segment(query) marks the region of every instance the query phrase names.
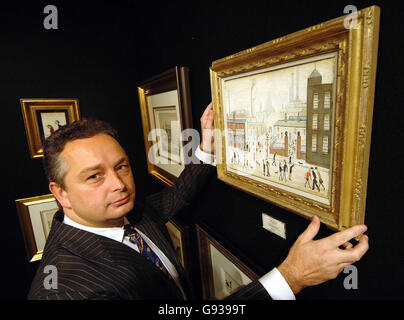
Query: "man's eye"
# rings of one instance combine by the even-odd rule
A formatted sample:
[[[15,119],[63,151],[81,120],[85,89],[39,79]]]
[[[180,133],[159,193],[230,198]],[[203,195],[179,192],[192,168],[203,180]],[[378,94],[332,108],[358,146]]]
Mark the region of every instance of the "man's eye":
[[[94,180],[99,178],[100,176],[98,173],[96,174],[94,174],[88,177],[87,180]]]
[[[118,168],[118,170],[123,170],[128,168],[128,165],[120,165]]]

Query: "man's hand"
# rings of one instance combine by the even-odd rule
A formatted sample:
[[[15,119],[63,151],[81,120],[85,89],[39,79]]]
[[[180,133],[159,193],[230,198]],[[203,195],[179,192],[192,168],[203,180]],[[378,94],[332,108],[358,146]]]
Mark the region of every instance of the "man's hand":
[[[200,149],[205,152],[212,154],[214,154],[215,150],[214,137],[214,114],[212,101],[207,107],[204,112],[200,120],[201,121],[202,141],[200,145]]]
[[[357,225],[345,230],[319,240],[313,240],[320,228],[320,219],[315,215],[307,228],[298,238],[291,248],[287,257],[278,268],[295,295],[305,287],[319,284],[331,279],[335,279],[342,270],[347,266],[357,261],[359,261],[369,248],[367,235],[362,235],[357,245],[354,247],[347,241],[364,233],[368,228],[364,225]],[[339,249],[341,245],[345,249]]]

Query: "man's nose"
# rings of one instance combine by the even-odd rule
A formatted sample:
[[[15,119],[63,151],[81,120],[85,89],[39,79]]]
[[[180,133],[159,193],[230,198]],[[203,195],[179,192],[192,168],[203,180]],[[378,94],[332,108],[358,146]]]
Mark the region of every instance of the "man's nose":
[[[110,184],[111,182],[111,187],[113,191],[120,191],[125,189],[126,187],[125,183],[123,181],[119,175],[119,174],[114,171],[112,171],[110,177],[111,175]]]

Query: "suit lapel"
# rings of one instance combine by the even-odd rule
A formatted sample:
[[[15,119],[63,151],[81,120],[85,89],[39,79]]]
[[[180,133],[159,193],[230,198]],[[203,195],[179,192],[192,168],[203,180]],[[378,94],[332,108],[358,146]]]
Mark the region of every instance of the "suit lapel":
[[[48,245],[59,245],[79,256],[84,257],[89,260],[96,259],[96,260],[108,254],[100,240],[104,237],[76,228],[63,223],[64,214],[59,210],[54,216],[51,229],[44,251],[46,252]]]
[[[53,221],[51,231],[48,238],[53,240],[46,243],[59,243],[70,251],[82,256],[83,254],[89,259],[96,259],[104,255],[112,253],[106,251],[104,246],[106,241],[109,243],[116,243],[120,246],[128,247],[126,245],[104,237],[64,224],[63,221],[64,216],[63,212],[58,211],[55,215]],[[128,217],[128,220],[153,241],[174,265],[177,269],[180,264],[176,257],[174,249],[161,228],[156,221],[152,220],[148,215],[141,211],[136,212],[135,220],[132,212]],[[135,250],[128,248],[128,251],[132,251],[140,256]]]
[[[157,215],[151,212],[149,208],[144,206],[142,202],[137,201],[135,208],[135,210],[128,214],[127,217],[131,224],[137,228],[149,238],[167,257],[174,265],[179,272],[183,271],[172,244],[168,232],[164,223]]]
[[[144,205],[144,202],[136,200],[135,209],[127,215],[127,219],[131,222],[131,224],[137,228],[147,236],[167,257],[175,267],[179,275],[182,285],[187,297],[193,297],[193,295],[189,280],[186,276],[183,268],[176,254],[166,227],[164,223],[153,210],[153,209]]]
[[[144,272],[148,272],[151,277],[158,278],[164,278],[164,282],[170,286],[178,294],[178,298],[182,296],[178,288],[168,276],[160,271],[153,263],[149,261],[135,250],[120,242],[86,231],[64,224],[63,221],[64,216],[63,212],[58,211],[54,217],[51,230],[44,251],[51,250],[46,248],[48,246],[60,245],[73,254],[81,257],[86,260],[103,263],[121,263],[121,265],[136,266]],[[128,220],[132,223],[150,238],[176,267],[187,295],[188,297],[189,291],[188,284],[183,277],[183,270],[176,256],[171,244],[164,234],[164,230],[160,230],[158,224],[145,214],[138,211],[136,214],[137,220],[128,215]]]

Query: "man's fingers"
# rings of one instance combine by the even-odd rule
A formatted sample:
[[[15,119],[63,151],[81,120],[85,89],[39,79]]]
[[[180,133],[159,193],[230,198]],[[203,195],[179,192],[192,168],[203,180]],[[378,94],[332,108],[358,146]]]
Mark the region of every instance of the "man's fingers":
[[[213,111],[213,103],[211,102],[206,108],[203,114],[202,115],[201,120],[205,118],[207,114],[211,111]]]
[[[349,249],[353,247],[353,245],[349,242],[347,242],[342,245],[344,248],[345,249]]]
[[[212,128],[215,126],[213,125],[214,117],[213,106],[212,101],[207,107],[204,112],[200,120],[201,120],[201,128]]]
[[[317,234],[319,230],[320,226],[320,220],[317,216],[313,216],[311,222],[303,233],[299,236],[299,240],[303,242],[306,242],[312,240]]]
[[[214,115],[213,106],[211,102],[207,108],[206,108],[204,113],[201,118],[201,127],[207,129],[213,129],[214,127]]]
[[[205,119],[210,122],[212,122],[214,118],[214,113],[213,109],[209,109],[211,110],[208,110],[207,114],[205,114]]]
[[[357,225],[342,231],[336,233],[326,238],[332,247],[338,247],[342,245],[352,239],[360,235],[366,231],[367,229],[368,228],[364,225]]]
[[[342,259],[341,263],[346,263],[351,264],[355,262],[360,260],[367,251],[369,247],[368,238],[366,235],[363,235],[356,246],[352,248],[348,249],[342,251]]]

